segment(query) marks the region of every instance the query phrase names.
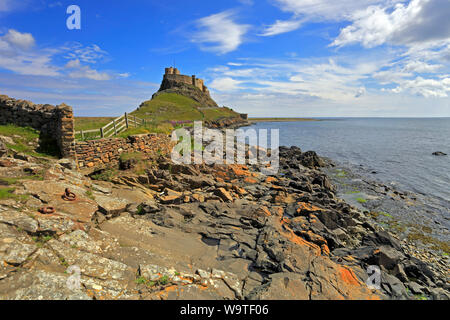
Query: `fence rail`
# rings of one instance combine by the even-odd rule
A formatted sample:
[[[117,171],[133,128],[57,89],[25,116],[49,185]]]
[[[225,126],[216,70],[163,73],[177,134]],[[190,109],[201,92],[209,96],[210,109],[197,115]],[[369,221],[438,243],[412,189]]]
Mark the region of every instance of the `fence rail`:
[[[74,136],[81,136],[81,140],[84,140],[87,134],[90,136],[88,137],[94,139],[99,138],[105,138],[113,136],[117,136],[120,133],[131,127],[145,126],[146,122],[146,119],[141,119],[135,116],[131,116],[126,113],[125,114],[115,119],[109,123],[99,129],[85,130],[76,131]],[[95,135],[91,135],[92,133],[96,133]]]

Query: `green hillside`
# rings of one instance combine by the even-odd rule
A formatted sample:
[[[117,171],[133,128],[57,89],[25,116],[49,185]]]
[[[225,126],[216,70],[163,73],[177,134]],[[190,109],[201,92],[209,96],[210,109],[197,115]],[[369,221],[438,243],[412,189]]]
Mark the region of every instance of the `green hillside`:
[[[130,114],[156,123],[176,121],[188,121],[201,120],[208,121],[239,116],[239,114],[226,107],[218,108],[212,108],[198,109],[198,103],[192,99],[175,93],[164,93],[157,96],[153,99],[145,102],[138,109]]]
[[[130,116],[135,116],[146,121],[146,127],[142,126],[137,128],[132,127],[118,135],[124,137],[135,134],[150,133],[169,133],[178,127],[192,125],[192,122],[197,120],[206,121],[213,121],[221,119],[239,117],[239,114],[226,107],[208,108],[200,108],[199,103],[188,97],[175,93],[161,93],[150,100],[145,102],[136,110],[130,113]],[[77,117],[75,120],[75,131],[83,130],[96,129],[105,125],[114,119],[109,117]]]

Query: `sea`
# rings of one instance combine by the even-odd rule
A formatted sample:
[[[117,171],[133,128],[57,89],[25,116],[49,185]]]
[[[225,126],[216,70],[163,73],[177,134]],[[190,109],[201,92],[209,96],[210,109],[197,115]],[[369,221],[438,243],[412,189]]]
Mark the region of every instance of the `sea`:
[[[250,127],[256,129],[279,129],[280,145],[289,146],[298,146],[304,151],[313,150],[337,163],[350,168],[359,174],[384,184],[392,186],[400,190],[412,192],[426,197],[443,216],[444,220],[450,221],[450,118],[322,118],[317,121],[289,122],[257,122]],[[448,156],[436,156],[432,154],[437,151],[445,152]]]

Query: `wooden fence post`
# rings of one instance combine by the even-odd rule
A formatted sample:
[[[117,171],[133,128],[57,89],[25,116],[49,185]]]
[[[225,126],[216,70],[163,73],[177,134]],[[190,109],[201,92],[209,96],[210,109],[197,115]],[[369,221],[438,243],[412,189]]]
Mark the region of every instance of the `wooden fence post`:
[[[136,128],[138,126],[136,120],[136,116],[134,116],[134,120],[135,126]]]
[[[114,128],[115,136],[117,136],[117,132],[115,118],[113,121]]]
[[[125,118],[126,128],[129,128],[128,117],[127,113],[125,113]]]
[[[84,139],[84,133],[82,129],[81,131],[81,137],[83,141]]]
[[[103,128],[100,128],[100,133],[102,139],[104,137],[104,133]]]

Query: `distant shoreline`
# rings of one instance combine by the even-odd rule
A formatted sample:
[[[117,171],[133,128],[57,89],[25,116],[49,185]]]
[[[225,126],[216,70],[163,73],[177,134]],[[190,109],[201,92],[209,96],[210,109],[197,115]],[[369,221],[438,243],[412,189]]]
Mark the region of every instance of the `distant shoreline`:
[[[315,121],[322,121],[321,119],[305,118],[249,118],[248,121],[251,122],[296,122]]]

